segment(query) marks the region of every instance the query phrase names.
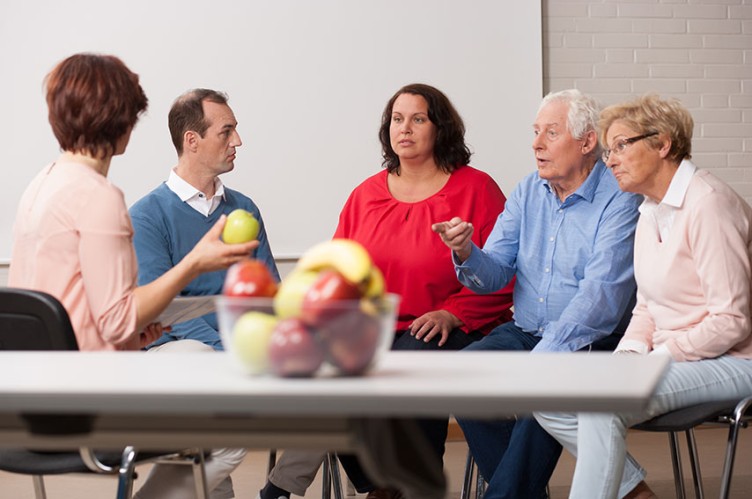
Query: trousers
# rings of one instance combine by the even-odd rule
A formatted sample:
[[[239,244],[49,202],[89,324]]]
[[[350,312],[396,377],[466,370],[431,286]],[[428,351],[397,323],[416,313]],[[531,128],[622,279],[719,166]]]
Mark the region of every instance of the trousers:
[[[628,428],[633,425],[674,410],[705,402],[741,398],[752,395],[752,360],[725,355],[717,358],[698,361],[673,363],[643,412],[628,414],[600,413],[536,413],[535,418],[547,432],[553,436],[577,459],[569,498],[600,498],[609,499],[623,497],[645,478],[646,472],[626,450],[626,436]]]
[[[150,471],[144,483],[134,496],[134,499],[190,499],[196,497],[192,470],[190,466],[179,464],[159,464],[154,465]],[[207,484],[211,499],[234,499],[234,492],[230,475],[244,460],[246,453],[245,449],[222,448],[212,450],[205,464],[205,469]],[[201,351],[214,352],[213,348],[199,341],[187,339],[168,342],[148,350],[147,354],[163,352],[196,352]]]

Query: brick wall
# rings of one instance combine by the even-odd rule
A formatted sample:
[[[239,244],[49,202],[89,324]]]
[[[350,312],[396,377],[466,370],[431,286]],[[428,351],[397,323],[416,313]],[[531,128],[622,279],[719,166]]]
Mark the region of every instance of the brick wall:
[[[679,98],[690,110],[695,120],[693,159],[698,166],[709,169],[733,186],[748,202],[752,202],[752,0],[542,0],[543,26],[543,92],[574,88],[593,94],[606,106],[648,92]]]

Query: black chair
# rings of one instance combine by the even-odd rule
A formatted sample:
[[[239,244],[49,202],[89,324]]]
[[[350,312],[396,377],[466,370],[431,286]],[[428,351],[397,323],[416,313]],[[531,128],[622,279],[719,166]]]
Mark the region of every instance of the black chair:
[[[720,499],[728,499],[729,495],[738,438],[739,429],[747,427],[752,416],[752,396],[744,399],[702,403],[670,412],[633,426],[634,429],[653,432],[665,432],[669,434],[670,449],[674,474],[674,479],[677,498],[683,499],[687,496],[684,484],[683,468],[679,451],[679,432],[685,432],[696,498],[702,499],[704,495],[697,448],[693,428],[703,424],[723,424],[729,427],[726,453],[721,481]]]
[[[192,465],[198,498],[208,498],[204,468],[204,453],[196,449],[174,452],[137,453],[133,447],[128,447],[123,451],[96,452],[88,448],[63,452],[0,448],[0,470],[33,476],[35,495],[36,499],[46,499],[43,475],[74,473],[118,474],[117,499],[129,499],[132,495],[132,486],[135,475],[135,463],[163,462]],[[0,350],[78,350],[77,341],[66,310],[56,298],[44,292],[11,288],[0,288]],[[21,415],[33,433],[58,434],[68,434],[88,431],[93,417],[86,415],[57,415],[53,416]]]

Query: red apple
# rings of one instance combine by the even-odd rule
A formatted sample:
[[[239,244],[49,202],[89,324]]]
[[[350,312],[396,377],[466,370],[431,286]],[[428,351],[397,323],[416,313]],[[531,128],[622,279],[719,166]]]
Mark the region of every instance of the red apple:
[[[223,294],[227,296],[258,297],[273,297],[277,289],[277,283],[269,270],[264,263],[253,259],[246,259],[232,265],[228,270],[225,279],[223,290]]]
[[[275,328],[270,340],[268,353],[269,367],[271,372],[279,376],[290,377],[310,377],[319,369],[324,359],[324,354],[322,346],[315,337],[314,333],[301,321],[295,318],[291,318],[280,321]]]
[[[303,298],[300,318],[309,325],[317,326],[358,305],[351,301],[361,299],[361,292],[359,287],[351,282],[336,270],[329,269],[320,272],[316,279],[310,286]]]
[[[349,375],[355,375],[362,374],[370,365],[378,346],[380,334],[380,323],[378,317],[357,309],[353,309],[345,313],[339,315],[324,323],[319,331],[320,336],[326,345],[327,353],[327,360],[344,374]]]

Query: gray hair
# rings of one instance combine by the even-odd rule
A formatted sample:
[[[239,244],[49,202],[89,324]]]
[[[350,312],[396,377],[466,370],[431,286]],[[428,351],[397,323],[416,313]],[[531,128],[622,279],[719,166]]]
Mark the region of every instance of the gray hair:
[[[588,132],[593,131],[598,135],[598,123],[601,106],[594,98],[581,92],[576,89],[569,89],[547,94],[543,99],[539,107],[538,112],[547,105],[553,102],[563,102],[568,105],[567,126],[568,130],[574,139],[582,139]],[[596,143],[594,154],[600,154],[600,145]]]

